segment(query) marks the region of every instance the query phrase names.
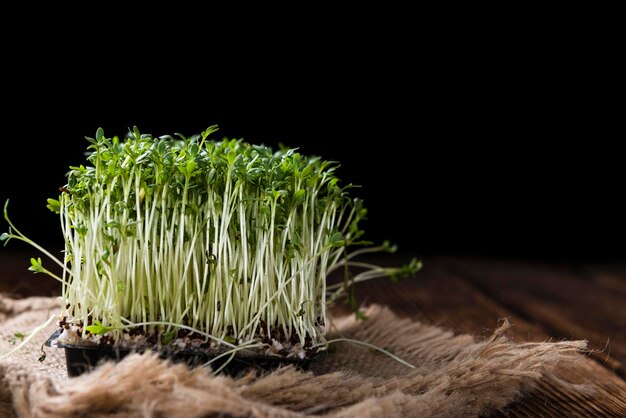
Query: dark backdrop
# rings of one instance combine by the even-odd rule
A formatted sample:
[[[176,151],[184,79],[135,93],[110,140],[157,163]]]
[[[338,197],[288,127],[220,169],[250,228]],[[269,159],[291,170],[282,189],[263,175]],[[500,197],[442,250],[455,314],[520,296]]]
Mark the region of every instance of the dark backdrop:
[[[180,63],[171,57],[105,60],[92,57],[68,64],[44,63],[35,56],[13,61],[3,82],[2,108],[2,169],[0,200],[11,198],[10,213],[14,223],[30,236],[46,245],[61,246],[57,218],[45,208],[45,198],[56,195],[69,165],[82,163],[86,143],[82,138],[102,126],[108,135],[123,135],[133,124],[154,136],[176,132],[195,134],[211,124],[220,125],[220,134],[274,146],[279,142],[341,162],[340,176],[344,181],[362,185],[357,191],[371,211],[365,227],[371,240],[391,239],[404,250],[421,255],[444,254],[560,260],[626,259],[623,151],[615,128],[621,117],[610,99],[612,84],[600,57],[580,61],[580,43],[569,49],[525,51],[523,46],[481,48],[456,38],[448,45],[396,50],[374,44],[346,45],[344,50],[314,58],[289,51],[289,62],[270,66],[272,56],[258,62],[254,56],[235,64]]]
[[[456,85],[443,92],[400,98],[393,92],[370,95],[368,89],[336,92],[331,89],[321,94],[299,90],[292,95],[256,97],[232,95],[229,101],[196,95],[166,99],[108,95],[105,91],[81,95],[62,105],[53,94],[26,100],[10,110],[4,126],[3,176],[0,197],[12,199],[9,208],[12,219],[28,235],[48,245],[59,245],[60,235],[55,216],[45,209],[45,198],[55,196],[69,165],[82,163],[86,135],[93,136],[100,125],[108,135],[123,135],[133,124],[154,135],[178,132],[193,135],[211,124],[219,123],[221,134],[271,145],[282,143],[341,162],[340,178],[363,186],[354,192],[364,198],[370,210],[366,228],[370,240],[395,240],[403,249],[422,254],[454,254],[562,259],[625,258],[622,153],[607,141],[598,119],[585,120],[586,112],[559,99],[551,106],[510,87],[506,94],[520,97],[520,101],[505,97],[477,98],[481,95],[491,96],[494,92],[464,91],[465,87]]]

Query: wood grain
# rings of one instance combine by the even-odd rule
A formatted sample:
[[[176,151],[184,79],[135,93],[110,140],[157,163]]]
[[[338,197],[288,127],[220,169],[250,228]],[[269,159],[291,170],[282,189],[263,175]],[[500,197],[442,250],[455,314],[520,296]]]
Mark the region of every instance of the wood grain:
[[[511,262],[502,264],[488,261],[471,261],[455,259],[426,260],[425,267],[415,278],[389,286],[387,282],[379,280],[361,284],[356,295],[371,303],[386,303],[398,314],[449,328],[457,332],[470,333],[480,337],[489,335],[497,326],[499,319],[507,317],[514,327],[509,337],[517,341],[544,341],[563,338],[565,332],[558,329],[574,329],[573,335],[584,335],[587,328],[594,337],[618,330],[621,325],[612,325],[604,329],[599,315],[596,330],[591,319],[585,321],[585,327],[573,327],[566,316],[551,314],[550,309],[560,310],[560,306],[544,301],[552,299],[531,285],[528,292],[535,292],[529,303],[530,308],[521,303],[512,303],[508,300],[516,296],[530,297],[525,291],[526,281],[510,279],[520,273],[524,267],[533,271],[536,266]],[[573,416],[626,416],[626,384],[622,378],[614,373],[615,364],[582,357],[576,368],[570,368],[566,365],[559,369],[559,376],[566,381],[587,385],[594,383],[597,391],[592,395],[585,392],[563,392],[558,386],[550,382],[542,382],[539,390],[512,404],[504,411],[493,416],[548,416],[552,417]],[[509,279],[490,283],[487,279],[491,277],[490,272],[494,275],[508,275]],[[565,325],[555,326],[554,317],[565,321]],[[574,304],[586,306],[590,303],[583,300]],[[610,304],[618,302],[611,296],[606,303]],[[494,288],[482,285],[482,280],[489,282]],[[589,291],[577,294],[582,300]],[[554,284],[548,284],[545,288],[553,290]],[[528,314],[528,310],[538,313],[534,316]],[[557,275],[556,281],[561,280],[562,276]],[[492,295],[502,296],[503,301]]]
[[[602,362],[622,378],[626,377],[626,298],[620,289],[626,288],[626,276],[609,276],[596,269],[585,274],[586,270],[578,266],[553,266],[516,262],[487,262],[451,260],[445,264],[449,270],[460,274],[482,291],[500,303],[509,310],[516,313],[528,321],[540,324],[550,336],[559,339],[587,339],[596,359]],[[610,283],[609,286],[597,284],[599,282]]]

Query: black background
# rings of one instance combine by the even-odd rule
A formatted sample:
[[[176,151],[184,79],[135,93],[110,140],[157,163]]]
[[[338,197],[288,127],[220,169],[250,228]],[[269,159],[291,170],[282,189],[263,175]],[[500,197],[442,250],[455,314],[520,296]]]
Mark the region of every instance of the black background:
[[[56,217],[45,208],[45,198],[56,196],[68,166],[82,163],[85,139],[102,126],[108,136],[123,135],[136,124],[142,132],[158,135],[175,133],[195,134],[212,124],[220,125],[219,134],[274,146],[280,142],[343,163],[338,175],[345,181],[363,186],[355,192],[364,198],[370,214],[365,227],[371,240],[389,239],[415,255],[471,255],[558,260],[626,260],[625,230],[623,129],[615,130],[621,117],[612,99],[611,63],[576,40],[553,48],[544,44],[534,49],[519,41],[491,44],[459,37],[442,44],[423,41],[395,48],[386,43],[344,43],[335,51],[298,52],[287,48],[273,56],[240,50],[239,57],[188,61],[172,55],[137,56],[121,50],[114,58],[56,56],[52,62],[35,55],[15,57],[3,84],[1,201],[10,198],[9,213],[15,224],[27,235],[48,246],[60,247],[61,239]],[[8,248],[22,248],[13,242]]]

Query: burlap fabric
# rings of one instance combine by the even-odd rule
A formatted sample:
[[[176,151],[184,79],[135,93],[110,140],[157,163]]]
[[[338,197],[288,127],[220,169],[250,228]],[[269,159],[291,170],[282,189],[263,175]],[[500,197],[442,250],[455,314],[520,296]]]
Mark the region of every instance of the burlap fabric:
[[[337,350],[305,372],[288,367],[260,376],[250,374],[237,379],[212,375],[208,369],[189,370],[183,365],[174,365],[150,355],[131,355],[118,364],[108,363],[88,375],[69,379],[66,374],[63,351],[47,349],[47,358],[42,364],[38,360],[41,344],[54,327],[43,331],[23,349],[0,362],[0,417],[183,417],[187,418],[216,416],[291,417],[317,416],[348,417],[430,417],[475,416],[497,410],[536,387],[540,379],[553,379],[552,371],[558,362],[581,359],[579,352],[586,347],[583,341],[517,344],[510,341],[505,334],[509,326],[506,322],[487,339],[479,341],[468,335],[455,335],[450,331],[397,317],[387,308],[372,305],[367,312],[369,320],[356,322],[352,316],[334,319],[337,330],[332,333],[394,349],[395,354],[417,366],[412,370],[374,351],[346,343],[337,343]],[[11,336],[17,331],[24,332],[43,322],[59,308],[53,299],[39,298],[16,300],[0,298],[0,348],[3,353],[12,348]]]

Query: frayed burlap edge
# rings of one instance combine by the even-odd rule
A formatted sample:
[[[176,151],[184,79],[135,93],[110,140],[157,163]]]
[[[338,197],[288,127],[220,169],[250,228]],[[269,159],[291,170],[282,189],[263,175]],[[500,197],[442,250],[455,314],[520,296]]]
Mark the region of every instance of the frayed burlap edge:
[[[174,365],[150,355],[131,355],[118,364],[105,364],[92,373],[71,380],[63,375],[63,359],[59,352],[49,353],[50,363],[39,364],[34,360],[44,335],[14,358],[0,362],[0,372],[6,385],[0,391],[0,402],[10,396],[16,416],[45,418],[86,417],[203,417],[212,416],[299,417],[315,415],[338,417],[370,417],[417,416],[424,417],[473,416],[500,409],[534,387],[543,378],[550,378],[556,363],[581,359],[579,352],[587,347],[584,341],[516,344],[505,336],[510,327],[506,321],[485,341],[477,341],[469,335],[455,335],[450,331],[397,317],[386,307],[373,306],[367,309],[369,320],[356,322],[352,317],[337,318],[332,333],[387,347],[397,355],[415,365],[416,369],[409,369],[381,354],[345,343],[338,344],[336,352],[313,364],[310,371],[304,372],[288,367],[260,376],[252,374],[236,379],[213,375],[206,369],[188,370],[184,365]],[[18,325],[45,320],[50,302],[37,305],[34,311],[26,310],[5,320],[0,335],[3,353],[8,347],[5,338]],[[5,299],[0,306],[9,306],[12,302]]]

